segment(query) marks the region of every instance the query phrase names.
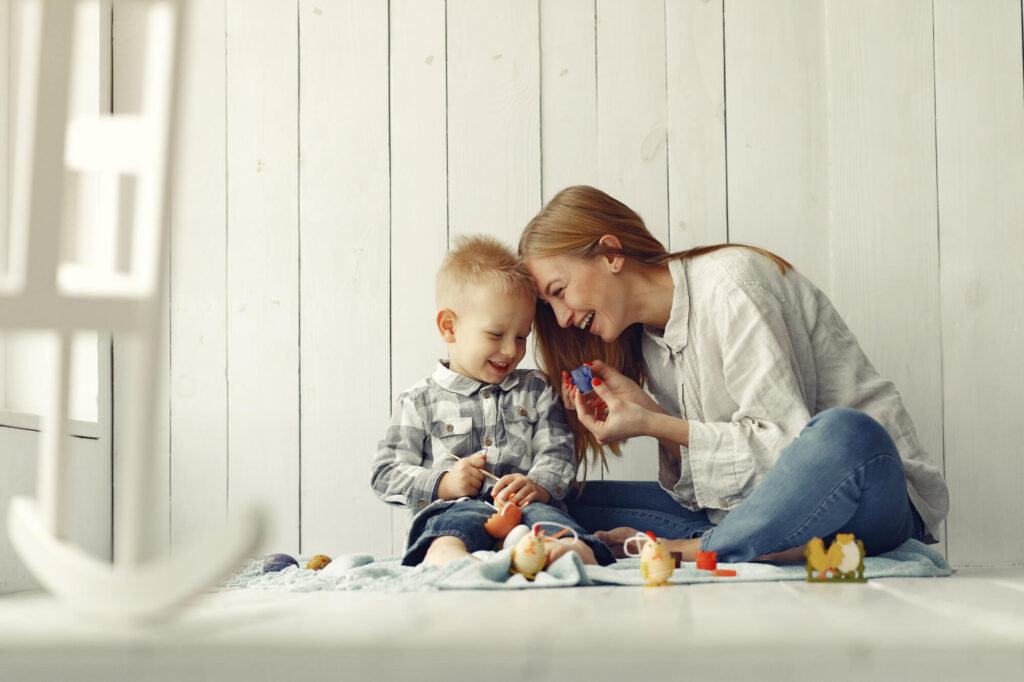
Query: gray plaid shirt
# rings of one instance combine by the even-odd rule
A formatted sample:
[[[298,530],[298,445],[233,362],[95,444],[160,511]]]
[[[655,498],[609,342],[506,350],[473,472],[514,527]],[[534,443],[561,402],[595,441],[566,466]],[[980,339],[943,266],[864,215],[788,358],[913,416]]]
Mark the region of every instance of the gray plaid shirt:
[[[499,384],[484,384],[448,369],[447,361],[440,361],[432,376],[399,395],[388,431],[379,444],[372,466],[371,484],[377,496],[386,502],[416,510],[424,507],[434,500],[441,476],[457,462],[445,453],[465,457],[486,449],[487,455],[486,469],[499,477],[513,473],[524,474],[551,494],[554,505],[564,497],[576,475],[572,438],[557,394],[538,370],[515,370]],[[495,481],[485,477],[480,494],[487,494]]]

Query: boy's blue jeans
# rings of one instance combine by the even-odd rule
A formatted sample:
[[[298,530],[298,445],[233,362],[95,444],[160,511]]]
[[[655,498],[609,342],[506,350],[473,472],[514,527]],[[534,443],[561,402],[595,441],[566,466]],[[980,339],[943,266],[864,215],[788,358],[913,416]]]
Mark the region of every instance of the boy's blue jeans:
[[[443,536],[452,536],[461,539],[469,552],[495,549],[497,540],[486,532],[483,525],[495,512],[495,508],[478,499],[463,498],[455,501],[437,500],[425,508],[414,517],[410,530],[405,554],[402,561],[402,565],[416,565],[421,563],[427,550],[435,538]],[[603,566],[616,561],[609,547],[584,529],[565,513],[548,504],[533,502],[522,507],[522,524],[530,526],[536,523],[554,522],[572,528],[583,542],[590,546],[598,562]],[[559,530],[554,527],[542,528],[550,536]]]
[[[870,416],[850,408],[833,408],[817,414],[781,455],[756,489],[716,526],[703,511],[693,512],[681,506],[655,482],[602,481],[588,482],[579,497],[571,495],[566,500],[570,514],[589,532],[627,526],[672,539],[701,537],[701,550],[717,552],[720,562],[739,562],[802,545],[815,536],[829,540],[836,532],[851,532],[864,543],[866,552],[873,555],[889,551],[911,537],[922,541],[927,533],[923,521],[909,500],[903,465],[893,441],[883,427]]]

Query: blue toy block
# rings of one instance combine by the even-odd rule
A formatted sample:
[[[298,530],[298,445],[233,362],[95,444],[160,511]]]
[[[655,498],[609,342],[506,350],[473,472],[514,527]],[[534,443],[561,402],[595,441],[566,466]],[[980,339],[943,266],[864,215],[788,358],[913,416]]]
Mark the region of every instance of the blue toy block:
[[[576,385],[580,392],[584,394],[591,392],[593,390],[592,383],[593,376],[589,367],[585,365],[571,371],[571,375],[573,380],[573,384]]]

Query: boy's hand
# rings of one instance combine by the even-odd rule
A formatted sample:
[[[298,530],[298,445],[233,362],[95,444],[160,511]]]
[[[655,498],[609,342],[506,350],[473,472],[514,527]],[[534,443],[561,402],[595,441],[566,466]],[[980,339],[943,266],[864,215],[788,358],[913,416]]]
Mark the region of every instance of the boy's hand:
[[[439,482],[437,495],[440,499],[451,500],[466,496],[473,497],[479,493],[484,478],[483,469],[486,462],[486,456],[482,451],[471,456],[463,458],[456,462],[452,469],[443,474]]]
[[[514,503],[521,507],[534,501],[544,503],[550,502],[550,493],[523,474],[516,473],[503,476],[497,482],[491,492],[494,499]]]

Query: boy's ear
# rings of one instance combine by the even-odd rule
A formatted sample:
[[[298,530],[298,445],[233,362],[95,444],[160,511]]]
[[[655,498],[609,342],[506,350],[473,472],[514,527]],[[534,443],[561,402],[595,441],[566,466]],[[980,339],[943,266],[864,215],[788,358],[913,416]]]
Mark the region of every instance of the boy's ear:
[[[617,273],[621,271],[625,261],[625,257],[620,253],[604,253],[602,258],[612,272]],[[614,251],[622,251],[621,241],[615,235],[606,234],[599,239],[599,244]]]
[[[448,309],[443,309],[437,312],[436,322],[438,330],[445,342],[450,343],[455,342],[454,325],[456,317],[455,313]]]

